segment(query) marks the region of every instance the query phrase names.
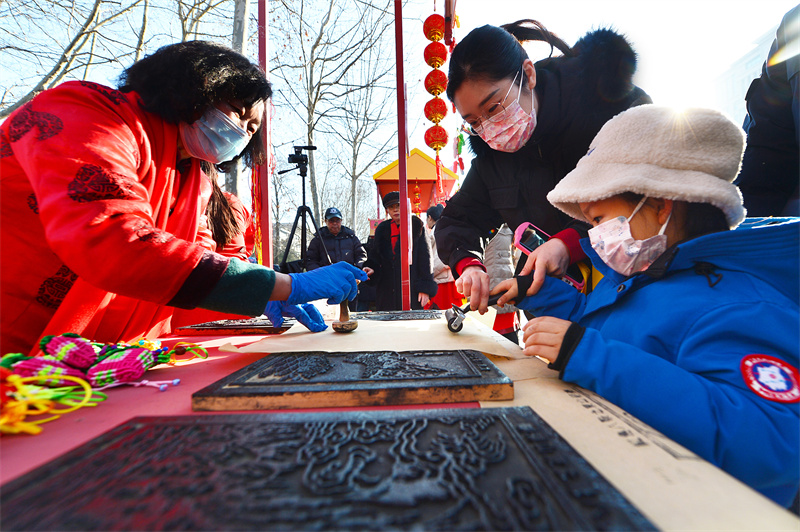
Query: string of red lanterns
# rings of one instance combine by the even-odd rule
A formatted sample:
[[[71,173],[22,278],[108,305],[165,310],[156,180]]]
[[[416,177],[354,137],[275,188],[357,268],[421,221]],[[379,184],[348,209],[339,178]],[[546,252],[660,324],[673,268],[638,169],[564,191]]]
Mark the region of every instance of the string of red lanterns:
[[[442,180],[441,161],[439,152],[448,142],[448,132],[439,124],[444,118],[448,112],[446,103],[438,96],[445,91],[447,84],[447,75],[439,69],[446,61],[448,52],[447,47],[441,42],[445,32],[445,20],[443,16],[435,13],[427,18],[423,25],[423,32],[428,40],[432,41],[424,50],[424,58],[426,63],[434,69],[424,79],[425,89],[434,97],[424,105],[424,113],[427,119],[435,124],[425,132],[424,139],[426,144],[436,152],[436,196],[437,202],[444,200],[444,192]]]

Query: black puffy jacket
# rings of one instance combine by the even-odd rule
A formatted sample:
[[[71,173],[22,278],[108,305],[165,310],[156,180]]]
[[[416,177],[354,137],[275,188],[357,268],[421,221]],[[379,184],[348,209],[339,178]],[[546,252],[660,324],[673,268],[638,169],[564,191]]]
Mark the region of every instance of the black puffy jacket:
[[[551,235],[570,227],[575,228],[584,237],[589,225],[574,220],[554,207],[546,200],[546,196],[563,177],[574,168],[603,124],[617,114],[633,106],[653,102],[645,92],[631,83],[636,63],[635,53],[623,37],[610,30],[591,31],[573,46],[574,56],[549,58],[536,63],[536,94],[538,101],[537,125],[530,140],[518,152],[506,153],[493,150],[478,136],[470,137],[470,147],[476,155],[461,188],[448,202],[437,225],[436,244],[439,257],[456,272],[456,265],[465,258],[482,259],[483,246],[481,240],[505,222],[513,230],[523,222],[531,222]]]
[[[743,127],[748,136],[740,173],[734,182],[740,188],[748,216],[798,216],[798,179],[800,171],[800,58],[796,53],[783,60],[774,60],[779,53],[790,48],[799,36],[798,23],[800,16],[800,6],[796,6],[785,15],[779,26],[768,56],[768,61],[763,64],[761,76],[753,81],[746,95],[747,113]]]
[[[325,227],[321,227],[318,232],[312,239],[308,246],[307,255],[308,262],[306,267],[308,271],[337,262],[346,262],[361,268],[367,256],[364,247],[352,229],[342,225],[338,235],[334,235]]]
[[[392,220],[386,220],[376,227],[374,240],[365,266],[372,268],[375,272],[368,282],[376,286],[376,309],[380,311],[393,310],[402,310],[400,238],[396,244],[396,252],[393,251],[391,243],[391,228]],[[411,304],[411,309],[422,309],[418,299],[418,293],[422,292],[434,297],[439,287],[433,279],[430,245],[422,221],[416,216],[412,216],[411,234],[412,238],[412,263],[409,268]]]

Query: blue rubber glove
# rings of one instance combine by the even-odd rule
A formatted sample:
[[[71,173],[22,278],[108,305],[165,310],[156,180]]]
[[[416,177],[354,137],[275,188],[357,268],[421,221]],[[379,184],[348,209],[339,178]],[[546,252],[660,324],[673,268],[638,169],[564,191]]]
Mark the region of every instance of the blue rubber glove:
[[[274,327],[278,327],[284,322],[284,316],[294,318],[303,325],[313,332],[319,332],[324,331],[327,327],[321,314],[317,308],[311,304],[291,305],[284,301],[269,301],[263,313],[270,319]]]
[[[296,304],[327,298],[327,304],[337,304],[346,299],[351,301],[358,296],[358,288],[356,280],[365,281],[369,278],[365,272],[346,262],[339,262],[332,265],[322,267],[305,273],[289,274],[292,279],[292,287],[287,303]]]

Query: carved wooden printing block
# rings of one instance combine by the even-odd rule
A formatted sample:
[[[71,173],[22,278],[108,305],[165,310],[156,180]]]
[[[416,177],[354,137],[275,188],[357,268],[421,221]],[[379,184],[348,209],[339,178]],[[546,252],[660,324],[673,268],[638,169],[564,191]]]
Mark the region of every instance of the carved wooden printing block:
[[[352,319],[363,320],[388,321],[423,320],[435,320],[442,317],[442,313],[437,310],[409,310],[405,311],[380,311],[358,312],[351,314]]]
[[[140,418],[134,419],[2,487],[3,512],[0,521],[1,530],[492,530],[651,530],[656,528],[529,407],[510,408],[279,414],[218,415]]]
[[[256,317],[258,318],[231,320],[220,320],[176,328],[176,333],[183,335],[257,335],[278,334],[287,330],[297,321],[293,318],[285,318],[283,323],[279,327],[275,327],[269,319],[265,317]]]
[[[426,404],[488,400],[508,400],[513,398],[513,382],[480,352],[472,350],[432,351],[403,352],[389,351],[339,353],[321,352],[273,353],[193,394],[192,403],[194,410],[248,410],[408,404]]]

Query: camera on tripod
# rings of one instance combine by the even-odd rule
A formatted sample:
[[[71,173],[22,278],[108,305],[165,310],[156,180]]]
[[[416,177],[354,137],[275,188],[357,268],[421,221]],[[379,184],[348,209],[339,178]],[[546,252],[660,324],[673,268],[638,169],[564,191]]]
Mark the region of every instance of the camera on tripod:
[[[292,164],[308,164],[308,156],[304,154],[300,153],[297,153],[288,155],[288,162]]]
[[[317,150],[316,146],[293,146],[295,153],[288,156],[288,162],[291,164],[304,165],[308,165],[308,156],[302,153],[302,150]]]
[[[294,154],[288,155],[288,162],[298,165],[294,168],[280,171],[279,174],[283,174],[297,168],[302,179],[302,204],[298,207],[296,216],[291,230],[288,237],[283,259],[278,267],[279,271],[286,273],[298,273],[304,271],[307,263],[306,248],[306,221],[305,216],[309,215],[315,234],[320,230],[309,207],[305,206],[305,178],[307,174],[308,164],[308,156],[301,151],[306,150],[317,150],[316,146],[307,145],[305,146],[294,146]],[[298,225],[298,221],[300,221],[300,232],[301,238],[300,253],[301,259],[296,261],[287,262],[290,248]]]

